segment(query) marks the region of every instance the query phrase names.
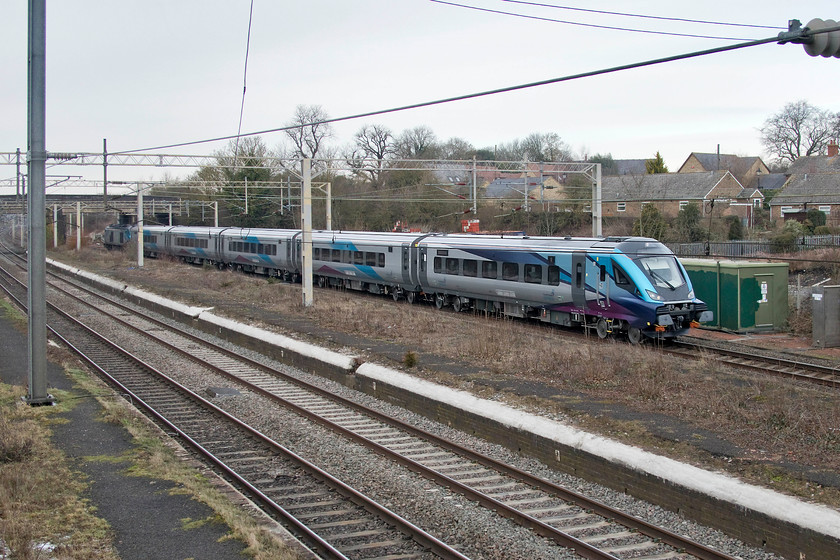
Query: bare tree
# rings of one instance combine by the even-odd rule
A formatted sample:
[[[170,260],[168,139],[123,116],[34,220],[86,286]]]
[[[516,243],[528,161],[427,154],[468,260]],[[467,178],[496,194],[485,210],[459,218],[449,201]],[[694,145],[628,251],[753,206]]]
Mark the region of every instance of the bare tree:
[[[837,132],[838,115],[811,105],[805,100],[789,103],[778,113],[767,119],[761,129],[761,141],[767,151],[781,162],[791,163],[801,156],[809,156],[822,153],[826,147],[828,142]]]
[[[464,160],[471,159],[476,153],[475,147],[465,139],[457,137],[452,137],[440,146],[439,156],[443,159],[454,160]]]
[[[397,154],[400,159],[433,159],[438,157],[439,150],[436,136],[432,130],[426,126],[418,126],[402,132],[397,141]]]
[[[330,118],[325,110],[319,105],[298,105],[291,121],[286,125],[295,127],[285,131],[293,144],[295,157],[314,159],[323,148],[323,142],[333,136],[332,128],[329,123],[323,122]]]
[[[353,143],[345,155],[346,162],[358,173],[368,175],[373,183],[378,185],[384,163],[396,153],[396,147],[395,140],[391,132],[387,127],[380,125],[364,125],[354,136]]]
[[[569,148],[557,133],[531,133],[520,143],[524,157],[530,161],[543,162],[568,161],[573,159]]]

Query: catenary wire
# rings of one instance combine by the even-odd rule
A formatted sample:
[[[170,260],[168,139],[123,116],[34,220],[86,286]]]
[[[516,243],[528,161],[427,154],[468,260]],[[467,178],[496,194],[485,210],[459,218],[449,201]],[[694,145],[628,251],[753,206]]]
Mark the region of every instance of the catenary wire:
[[[443,104],[510,92],[617,72],[631,69],[644,67],[750,47],[771,43],[779,42],[779,37],[771,37],[703,50],[639,62],[603,69],[495,89],[385,109],[377,110],[340,117],[319,120],[309,123],[291,125],[236,135],[224,136],[200,140],[183,142],[138,149],[115,152],[111,155],[120,155],[216,142],[247,136],[252,136],[279,132],[309,126],[348,121]]]
[[[239,141],[241,137],[241,133],[244,111],[245,98],[247,87],[247,71],[250,47],[250,40],[253,12],[253,0],[251,0],[250,5],[248,27],[246,43],[246,49],[244,66],[243,83],[243,88],[238,127],[236,139],[236,144],[234,152],[234,167],[236,167],[238,152]]]
[[[646,19],[687,23],[737,27],[750,28],[779,30],[784,28],[776,26],[771,26],[714,21],[685,18],[681,18],[638,14],[584,8],[558,5],[520,0],[500,0],[509,3],[539,7],[543,7],[589,13]]]
[[[741,38],[680,33],[675,32],[659,31],[587,23],[543,17],[474,6],[443,0],[428,0],[434,3],[482,12],[547,22],[563,24],[590,28],[638,33],[679,37],[737,41],[746,41],[747,39]]]

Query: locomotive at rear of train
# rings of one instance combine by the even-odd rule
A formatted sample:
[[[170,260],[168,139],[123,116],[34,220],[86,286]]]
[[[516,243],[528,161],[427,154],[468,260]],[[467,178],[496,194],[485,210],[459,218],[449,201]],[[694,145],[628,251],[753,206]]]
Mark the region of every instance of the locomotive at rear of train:
[[[312,268],[315,284],[390,295],[396,300],[431,300],[439,308],[450,307],[457,311],[472,309],[566,326],[592,328],[601,338],[620,333],[637,343],[645,338],[666,338],[685,333],[689,327],[713,319],[705,304],[696,298],[687,273],[671,251],[656,240],[638,237],[578,238],[322,231],[312,232]],[[144,252],[149,256],[170,255],[195,264],[208,264],[300,281],[304,255],[301,230],[151,226],[144,229]]]

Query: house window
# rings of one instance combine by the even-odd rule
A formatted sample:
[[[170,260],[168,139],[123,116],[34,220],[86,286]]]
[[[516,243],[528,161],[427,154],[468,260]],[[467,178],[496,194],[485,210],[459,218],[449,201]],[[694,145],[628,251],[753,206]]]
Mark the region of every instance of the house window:
[[[831,210],[831,206],[827,205],[823,205],[825,206],[819,206],[818,208],[819,210],[827,215],[829,215]]]
[[[762,199],[756,198],[757,199],[753,199],[753,206],[756,208],[760,208],[762,204]]]
[[[683,210],[688,206],[689,202],[690,201],[681,201],[680,200],[679,205],[680,210]]]
[[[624,202],[621,202],[617,203],[617,211],[620,212],[625,212],[626,210],[626,203]]]

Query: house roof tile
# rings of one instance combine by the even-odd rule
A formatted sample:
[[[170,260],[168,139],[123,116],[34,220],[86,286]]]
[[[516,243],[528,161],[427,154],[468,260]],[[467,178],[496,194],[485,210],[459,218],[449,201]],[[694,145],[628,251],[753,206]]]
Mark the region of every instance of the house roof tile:
[[[608,201],[687,200],[697,200],[705,198],[710,191],[728,175],[729,171],[712,171],[714,172],[649,174],[638,176],[610,176],[602,178],[602,200]]]

